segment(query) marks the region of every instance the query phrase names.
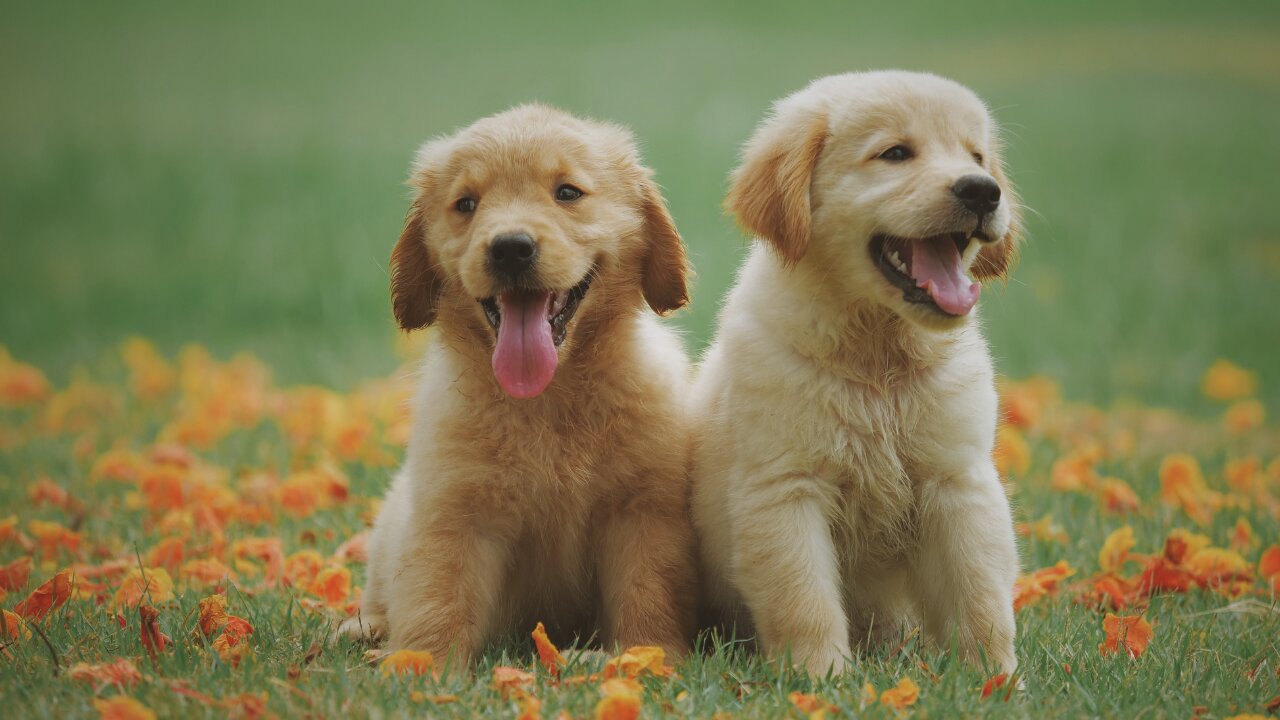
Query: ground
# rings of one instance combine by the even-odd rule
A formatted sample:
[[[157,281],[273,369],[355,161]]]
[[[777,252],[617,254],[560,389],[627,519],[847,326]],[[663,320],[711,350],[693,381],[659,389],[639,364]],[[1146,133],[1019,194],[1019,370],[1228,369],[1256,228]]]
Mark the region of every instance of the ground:
[[[1280,6],[1273,3],[904,3],[876,8],[844,3],[695,5],[663,1],[628,5],[240,3],[184,7],[144,3],[15,5],[0,26],[0,243],[0,564],[6,612],[61,570],[75,570],[74,597],[42,620],[25,619],[0,656],[0,694],[18,715],[93,715],[93,700],[129,695],[162,715],[268,711],[283,716],[361,713],[513,716],[526,705],[491,688],[494,665],[534,670],[532,641],[519,638],[487,655],[473,675],[390,677],[330,631],[363,582],[357,538],[402,451],[404,367],[430,338],[398,336],[388,308],[386,262],[408,203],[403,180],[416,144],[521,101],[540,100],[632,126],[665,191],[698,271],[692,309],[675,316],[695,354],[710,340],[717,306],[747,245],[719,205],[739,147],[772,100],[825,73],[886,66],[935,71],[958,79],[985,97],[1005,131],[1009,169],[1028,207],[1028,242],[1011,283],[984,291],[982,314],[1007,401],[1002,461],[1024,537],[1025,605],[1019,611],[1019,691],[981,696],[991,672],[959,665],[913,638],[865,657],[848,678],[812,680],[769,667],[735,644],[676,665],[673,677],[643,677],[642,712],[770,717],[794,707],[789,692],[813,693],[845,714],[1179,716],[1263,712],[1279,693],[1275,595],[1262,552],[1278,542],[1280,317],[1273,308],[1280,267],[1280,218],[1273,209],[1280,155]],[[543,715],[591,715],[601,697],[600,681],[554,685],[541,669],[534,680]],[[1100,653],[1107,613],[1149,621],[1151,642],[1138,657]],[[129,659],[143,679],[122,687],[72,679],[72,667]],[[865,683],[883,692],[906,677],[920,687],[905,711],[864,704]],[[199,601],[224,594],[235,622],[199,632]],[[153,657],[144,645],[138,604],[156,609],[155,626],[173,640]],[[160,569],[173,581],[172,596],[119,594]],[[1062,560],[1075,573],[1056,582],[1051,568]],[[432,696],[454,694],[457,702],[426,706]]]

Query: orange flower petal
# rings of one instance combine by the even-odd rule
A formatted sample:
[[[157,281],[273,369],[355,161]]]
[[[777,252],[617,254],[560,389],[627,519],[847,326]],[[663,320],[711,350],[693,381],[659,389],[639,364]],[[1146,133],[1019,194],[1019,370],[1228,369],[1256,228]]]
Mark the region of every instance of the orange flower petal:
[[[535,678],[531,673],[515,668],[507,666],[494,666],[491,684],[496,689],[500,690],[504,698],[508,698],[512,696],[521,697],[534,685]]]
[[[999,474],[1003,477],[1014,475],[1020,477],[1026,475],[1030,468],[1031,456],[1029,445],[1021,433],[1016,427],[1006,424],[1002,424],[997,428],[996,439],[993,451],[993,460]]]
[[[153,659],[156,654],[165,651],[172,643],[172,639],[160,630],[158,624],[159,611],[149,605],[139,605],[139,612],[141,631],[141,640],[144,647]]]
[[[558,676],[561,668],[567,662],[558,649],[550,640],[542,622],[538,622],[531,634],[534,641],[541,664],[552,676]]]
[[[255,630],[248,621],[238,616],[229,615],[226,622],[223,626],[223,635],[228,638],[229,642],[233,645],[238,643],[244,638],[252,634]]]
[[[0,567],[0,590],[7,591],[18,590],[26,585],[32,566],[32,557],[24,556],[3,567]]]
[[[669,677],[673,671],[670,667],[664,665],[665,653],[662,648],[655,646],[636,646],[627,649],[623,654],[609,660],[606,664],[604,670],[604,678],[619,676],[634,678],[645,672],[661,677]]]
[[[250,560],[265,563],[265,581],[268,585],[275,586],[283,579],[284,565],[283,543],[279,538],[272,537],[248,538],[236,541],[231,547],[231,556],[238,560]]]
[[[145,600],[154,604],[163,603],[173,598],[174,584],[167,571],[162,568],[141,568],[133,567],[122,581],[113,599],[117,607],[135,607]]]
[[[434,671],[434,659],[431,652],[406,650],[399,650],[389,654],[382,659],[380,666],[381,672],[386,675],[423,675]]]
[[[222,661],[234,668],[238,667],[245,658],[252,655],[252,649],[248,643],[239,643],[224,633],[215,639],[212,646]]]
[[[909,678],[902,678],[896,687],[884,691],[880,697],[880,704],[898,709],[911,706],[918,700],[920,688]]]
[[[1244,517],[1239,517],[1230,534],[1229,543],[1232,549],[1239,551],[1245,551],[1249,550],[1259,542],[1248,520]]]
[[[317,575],[308,588],[308,592],[320,598],[331,607],[341,606],[351,593],[352,585],[352,579],[350,570],[344,567],[330,567],[324,569]]]
[[[1240,399],[1255,394],[1257,383],[1256,374],[1224,359],[1218,359],[1207,369],[1202,379],[1201,390],[1209,398],[1222,401]]]
[[[1076,572],[1066,561],[1062,560],[1050,567],[1037,570],[1030,574],[1019,577],[1015,584],[1014,607],[1015,611],[1032,604],[1047,595],[1057,594],[1059,583]]]
[[[863,685],[861,696],[861,706],[864,708],[878,702],[879,694],[875,686],[868,682]]]
[[[142,680],[142,676],[132,661],[126,658],[121,658],[109,663],[92,665],[85,663],[77,663],[68,669],[68,675],[71,679],[90,683],[99,686],[113,685],[119,687],[128,687],[137,684]]]
[[[1262,426],[1266,419],[1266,412],[1265,407],[1259,400],[1244,400],[1233,403],[1224,413],[1222,420],[1224,426],[1228,433],[1235,435],[1241,435]]]
[[[1211,517],[1214,505],[1217,500],[1216,494],[1209,492],[1198,462],[1194,457],[1184,453],[1177,453],[1163,459],[1159,472],[1161,483],[1161,499],[1168,506],[1181,507],[1187,515],[1202,525],[1207,523]]]
[[[1136,513],[1140,507],[1139,498],[1129,484],[1117,478],[1105,478],[1103,482],[1101,499],[1104,510],[1113,514],[1127,514]]]
[[[1193,533],[1181,528],[1175,528],[1169,532],[1165,542],[1164,551],[1164,556],[1176,565],[1184,562],[1186,558],[1209,546],[1212,542],[1208,536]]]
[[[1168,560],[1164,555],[1152,559],[1144,570],[1137,583],[1140,591],[1147,594],[1153,594],[1157,592],[1186,592],[1197,587],[1197,578],[1193,573]]]
[[[541,712],[541,700],[532,695],[528,695],[520,699],[520,713],[517,717],[517,720],[542,720]]]
[[[76,554],[83,540],[82,535],[67,528],[55,522],[48,522],[37,520],[31,520],[28,524],[28,528],[34,536],[39,551],[45,560],[53,559],[58,556],[60,550],[64,549],[68,552]]]
[[[55,574],[55,576],[38,587],[22,602],[13,609],[18,615],[31,620],[40,620],[65,603],[71,597],[74,585],[74,577],[71,569],[64,569]]]
[[[0,356],[0,406],[9,407],[25,407],[37,404],[47,398],[50,394],[51,388],[43,373],[36,367],[12,360],[6,353]]]
[[[981,699],[985,700],[989,697],[997,690],[1005,686],[1010,676],[1005,673],[1001,673],[987,680],[982,689],[981,694]],[[1006,701],[1010,698],[1006,693],[1005,699]]]
[[[308,549],[296,552],[286,558],[284,562],[284,573],[283,580],[286,585],[298,587],[305,589],[309,586],[324,566],[325,560],[317,551]]]
[[[1197,552],[1186,560],[1186,567],[1195,574],[1201,585],[1208,586],[1215,585],[1234,580],[1252,580],[1249,563],[1239,554],[1230,550],[1209,547]]]
[[[1100,480],[1095,465],[1101,453],[1097,448],[1091,446],[1067,454],[1056,460],[1051,468],[1050,477],[1051,489],[1061,492],[1090,490],[1097,487]]]
[[[794,691],[788,694],[788,700],[799,710],[803,713],[808,714],[818,712],[830,708],[829,704],[822,700],[815,694],[803,693],[798,691]]]
[[[1258,572],[1264,578],[1270,579],[1280,575],[1280,545],[1272,545],[1265,550],[1261,556],[1258,563]]]
[[[1083,600],[1092,606],[1107,607],[1118,610],[1123,609],[1133,604],[1140,594],[1140,590],[1133,582],[1112,574],[1105,574],[1094,579],[1092,587],[1086,594]]]
[[[7,610],[2,610],[0,616],[0,638],[15,640],[20,636],[24,639],[30,638],[32,634],[31,630],[25,626],[25,623],[21,616]]]
[[[145,558],[147,565],[162,568],[171,573],[177,573],[183,563],[187,541],[178,537],[171,537],[163,540],[151,548]]]
[[[227,606],[227,598],[223,595],[214,595],[202,599],[199,603],[199,612],[198,623],[203,634],[207,637],[211,637],[225,626],[228,621]]]
[[[1153,628],[1143,616],[1118,616],[1107,612],[1103,624],[1105,638],[1103,643],[1099,645],[1099,651],[1104,656],[1117,653],[1122,647],[1131,658],[1136,658],[1143,654],[1153,636]]]
[[[595,706],[593,717],[597,720],[633,720],[639,716],[642,705],[642,689],[634,679],[615,678],[606,681],[602,685],[601,690],[605,695]]]
[[[54,507],[65,508],[70,506],[73,501],[66,489],[55,483],[48,476],[42,476],[28,487],[28,497],[34,506],[39,506],[43,504],[48,504]]]
[[[215,587],[231,577],[231,570],[220,561],[212,558],[189,560],[182,565],[178,572],[180,580],[186,583],[193,584],[205,588]]]
[[[1111,573],[1119,571],[1128,558],[1128,554],[1136,543],[1133,528],[1127,525],[1114,531],[1107,537],[1099,554],[1099,565],[1103,572]]]
[[[157,715],[139,701],[127,696],[116,696],[108,699],[93,699],[94,706],[99,712],[100,720],[155,720]]]

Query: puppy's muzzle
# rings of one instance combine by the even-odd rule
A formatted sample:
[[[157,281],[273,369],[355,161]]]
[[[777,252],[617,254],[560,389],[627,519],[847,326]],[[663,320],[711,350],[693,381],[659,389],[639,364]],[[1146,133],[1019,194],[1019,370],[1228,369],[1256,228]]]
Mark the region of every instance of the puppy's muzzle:
[[[980,218],[992,212],[998,207],[1001,196],[1001,189],[994,179],[986,175],[976,174],[961,176],[951,187],[951,191],[960,204]]]
[[[524,276],[535,267],[538,257],[538,245],[529,234],[522,232],[510,232],[497,235],[489,247],[487,263],[490,273],[496,278],[512,286],[519,285]]]

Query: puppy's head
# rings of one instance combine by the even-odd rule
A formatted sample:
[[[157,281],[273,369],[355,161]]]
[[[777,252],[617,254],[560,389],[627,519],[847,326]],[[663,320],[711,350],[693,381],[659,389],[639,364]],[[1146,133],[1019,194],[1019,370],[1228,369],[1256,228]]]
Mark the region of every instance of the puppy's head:
[[[933,75],[903,72],[875,72],[829,76],[778,102],[747,145],[740,165],[734,173],[727,203],[743,226],[772,245],[784,263],[815,262],[853,298],[878,302],[923,327],[943,329],[961,324],[977,302],[980,281],[1006,278],[1016,254],[1019,231],[1015,193],[1004,174],[995,127],[983,103],[965,87]]]
[[[578,118],[544,106],[525,105],[479,121],[453,135],[428,142],[418,153],[411,179],[416,195],[392,257],[392,296],[395,316],[403,329],[423,328],[445,315],[492,349],[492,369],[501,388],[515,398],[538,396],[551,382],[558,364],[578,342],[602,342],[602,337],[576,337],[575,328],[591,315],[602,317],[634,309],[644,300],[660,315],[687,303],[687,265],[683,245],[649,171],[640,165],[632,136],[619,127]]]

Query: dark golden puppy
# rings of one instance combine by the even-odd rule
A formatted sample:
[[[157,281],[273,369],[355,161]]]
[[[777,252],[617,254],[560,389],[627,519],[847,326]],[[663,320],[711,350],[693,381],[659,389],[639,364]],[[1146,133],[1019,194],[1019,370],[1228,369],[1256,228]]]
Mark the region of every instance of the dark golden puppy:
[[[560,638],[598,634],[606,645],[657,644],[676,654],[685,650],[693,629],[692,535],[687,514],[686,425],[681,403],[688,384],[688,363],[678,338],[653,317],[685,304],[687,266],[683,247],[658,190],[625,130],[533,104],[501,113],[422,147],[411,175],[416,196],[393,256],[392,292],[395,316],[406,330],[434,324],[438,331],[426,354],[405,463],[391,487],[371,535],[369,573],[360,616],[345,627],[351,633],[388,636],[390,648],[423,649],[465,661],[503,633],[528,630],[540,619]]]

